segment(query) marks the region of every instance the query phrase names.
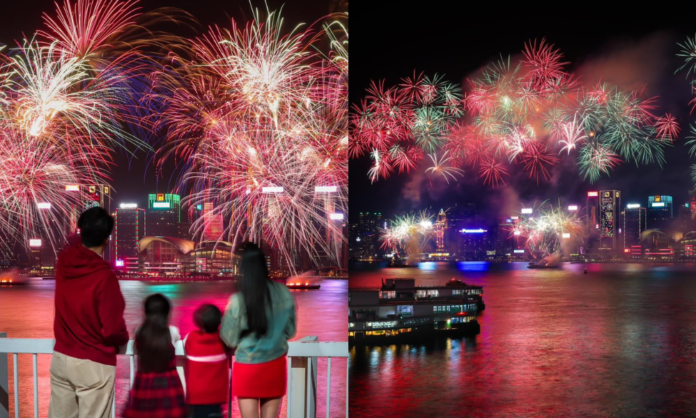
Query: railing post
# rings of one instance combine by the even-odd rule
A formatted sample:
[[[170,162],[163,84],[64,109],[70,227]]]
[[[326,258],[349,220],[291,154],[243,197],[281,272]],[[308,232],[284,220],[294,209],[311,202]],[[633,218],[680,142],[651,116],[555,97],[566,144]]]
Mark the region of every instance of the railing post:
[[[0,353],[0,418],[9,418],[9,384],[8,361],[7,353]],[[0,333],[0,338],[6,338],[8,334],[4,333]],[[17,405],[14,406],[17,408]]]
[[[287,414],[288,418],[316,418],[317,376],[318,361],[316,357],[290,357],[290,369],[288,398],[287,402],[288,408]],[[307,343],[318,342],[318,337],[314,336],[309,336],[297,341],[300,343]]]

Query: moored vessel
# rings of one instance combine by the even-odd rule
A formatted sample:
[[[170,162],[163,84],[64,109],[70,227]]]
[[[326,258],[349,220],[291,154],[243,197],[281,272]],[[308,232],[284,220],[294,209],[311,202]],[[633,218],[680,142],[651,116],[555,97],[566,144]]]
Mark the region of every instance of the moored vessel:
[[[480,333],[480,326],[475,317],[485,308],[482,297],[483,290],[481,286],[471,286],[455,278],[440,286],[415,286],[415,279],[409,278],[383,279],[381,288],[358,288],[349,290],[349,342],[355,344],[378,344],[411,341],[441,336],[457,336],[474,335]]]

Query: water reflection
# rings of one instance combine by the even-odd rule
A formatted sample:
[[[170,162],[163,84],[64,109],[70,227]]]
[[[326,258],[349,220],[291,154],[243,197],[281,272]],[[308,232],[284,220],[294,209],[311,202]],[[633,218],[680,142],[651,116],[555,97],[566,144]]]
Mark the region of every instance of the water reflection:
[[[648,416],[692,416],[696,410],[696,401],[692,395],[696,389],[696,287],[692,265],[660,265],[655,268],[639,264],[567,264],[560,270],[528,270],[525,264],[487,264],[485,269],[466,263],[431,263],[428,269],[351,269],[351,286],[376,286],[383,278],[416,276],[418,285],[440,285],[453,276],[463,278],[467,283],[484,286],[486,309],[479,318],[482,330],[479,336],[461,339],[427,341],[422,344],[353,348],[351,352],[351,416]]]

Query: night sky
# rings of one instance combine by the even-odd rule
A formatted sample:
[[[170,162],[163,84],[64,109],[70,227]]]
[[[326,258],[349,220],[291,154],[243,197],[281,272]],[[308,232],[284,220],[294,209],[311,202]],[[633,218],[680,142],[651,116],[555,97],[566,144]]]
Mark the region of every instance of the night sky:
[[[485,11],[451,8],[451,4],[438,6],[429,2],[427,6],[401,9],[372,7],[368,13],[354,13],[353,27],[370,28],[352,39],[350,103],[357,103],[363,98],[371,80],[386,80],[386,86],[396,85],[402,79],[422,70],[426,75],[445,74],[445,79],[463,86],[466,78],[501,56],[520,55],[526,41],[544,38],[562,51],[571,71],[581,70],[581,80],[601,80],[614,84],[641,87],[648,83],[643,98],[658,95],[656,115],[672,112],[678,119],[683,131],[674,147],[666,151],[667,166],[662,170],[657,164],[639,167],[625,162],[608,177],[604,177],[593,185],[581,180],[573,159],[564,156],[553,172],[552,183],[541,182],[539,186],[523,172],[511,171],[507,189],[494,190],[482,184],[476,173],[464,167],[467,174],[457,184],[446,187],[444,181],[436,180],[431,187],[427,176],[422,174],[427,163],[421,162],[419,174],[394,174],[387,180],[380,179],[372,186],[366,174],[372,161],[367,157],[350,161],[350,207],[352,220],[362,211],[379,211],[388,215],[433,206],[433,209],[446,208],[457,202],[473,202],[492,215],[510,210],[509,204],[520,199],[527,202],[564,199],[565,203],[585,204],[586,191],[601,189],[623,190],[623,203],[638,202],[646,204],[648,194],[674,195],[676,205],[688,199],[691,186],[689,167],[696,159],[690,160],[685,146],[688,124],[696,122],[696,114],[689,116],[691,95],[685,72],[673,73],[683,62],[675,56],[679,49],[677,43],[695,35],[696,25],[689,10],[669,9],[670,16],[661,19],[659,8],[635,9],[636,17],[622,13],[613,14],[602,8],[575,5],[572,10],[546,10],[562,17],[545,16],[542,7],[511,9],[500,4]]]
[[[114,157],[116,165],[111,172],[112,181],[115,191],[113,206],[123,202],[136,202],[142,207],[146,205],[148,193],[173,192],[178,174],[173,164],[168,164],[166,172],[158,179],[151,165],[152,155],[143,151],[136,153],[136,159],[129,158],[123,151]],[[145,13],[161,7],[176,7],[182,9],[195,17],[198,21],[197,27],[181,26],[172,25],[163,29],[183,36],[192,37],[203,34],[210,25],[216,24],[224,28],[231,27],[229,18],[234,18],[241,26],[252,17],[250,3],[246,1],[195,0],[141,0],[139,4]],[[23,0],[19,1],[3,1],[2,7],[3,23],[0,27],[0,44],[6,45],[10,48],[16,46],[15,40],[20,41],[23,36],[31,37],[36,30],[44,28],[41,16],[44,11],[55,17],[55,8],[53,0]],[[270,10],[276,10],[283,6],[284,24],[283,28],[286,34],[300,23],[311,24],[338,8],[347,5],[347,1],[329,0],[265,0]],[[254,6],[264,10],[264,1],[253,1]]]

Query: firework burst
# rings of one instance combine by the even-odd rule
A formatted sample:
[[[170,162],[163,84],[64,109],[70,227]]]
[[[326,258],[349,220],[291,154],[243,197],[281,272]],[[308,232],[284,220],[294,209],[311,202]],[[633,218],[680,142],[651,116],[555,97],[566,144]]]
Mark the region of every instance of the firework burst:
[[[399,216],[392,220],[390,225],[381,231],[382,248],[395,251],[404,250],[410,255],[416,254],[422,251],[434,234],[433,222],[434,216],[425,211],[422,211],[416,214],[410,214]]]
[[[509,225],[510,236],[523,239],[527,248],[532,252],[539,252],[543,256],[558,253],[562,247],[563,241],[567,239],[580,240],[584,239],[583,225],[577,211],[570,212],[559,206],[554,206],[546,202],[532,209],[533,216],[520,215],[521,222]]]
[[[449,165],[451,158],[447,156],[448,152],[447,151],[438,159],[436,154],[428,155],[432,161],[433,165],[427,169],[426,168],[426,173],[437,174],[441,175],[446,181],[449,185],[449,179],[457,181],[456,175],[464,176],[464,171],[458,168]]]
[[[365,152],[380,151],[382,167],[373,166],[369,174],[372,181],[387,177],[395,171],[386,169],[398,157],[403,159],[403,153],[385,154],[394,144],[418,146],[424,153],[432,155],[448,152],[451,157],[450,166],[461,168],[467,166],[477,171],[486,184],[498,184],[505,168],[507,174],[517,166],[538,184],[550,180],[551,168],[562,159],[557,155],[578,152],[578,170],[582,176],[593,181],[610,172],[612,167],[622,161],[643,165],[656,163],[661,166],[665,163],[665,150],[679,135],[679,127],[673,115],[655,116],[656,98],[644,98],[641,91],[626,91],[606,83],[584,86],[566,67],[562,53],[544,39],[525,43],[522,59],[502,58],[486,67],[477,78],[467,80],[469,90],[462,101],[454,88],[439,77],[430,79],[420,73],[392,88],[378,82],[369,90],[367,100],[359,107],[355,107],[351,120],[351,158],[358,158]],[[408,160],[408,164],[401,163],[399,174],[417,167],[418,161]]]
[[[312,37],[313,31],[296,29],[281,37],[282,17],[271,11],[265,19],[256,11],[254,21],[241,28],[234,21],[230,30],[215,27],[202,37],[193,41],[191,48],[195,56],[194,64],[188,64],[185,57],[174,58],[182,65],[174,74],[163,74],[157,82],[162,93],[153,100],[163,102],[163,117],[158,127],[166,133],[166,145],[158,160],[159,165],[169,158],[180,159],[185,165],[181,180],[195,190],[184,203],[191,206],[213,203],[215,213],[226,219],[224,239],[233,243],[249,240],[264,243],[274,248],[292,270],[304,253],[314,260],[325,254],[336,260],[343,237],[342,222],[337,222],[334,215],[347,215],[347,158],[349,151],[358,156],[367,149],[374,160],[371,177],[386,176],[396,168],[410,170],[419,156],[410,150],[393,148],[387,139],[391,128],[372,116],[370,107],[356,116],[362,124],[376,128],[380,133],[364,137],[367,145],[349,146],[347,129],[348,35],[339,21],[324,25],[322,34]],[[315,50],[315,41],[324,36],[333,49],[324,55]],[[191,226],[195,237],[202,237],[207,221],[202,217]],[[373,94],[380,96],[385,106],[391,106],[392,95],[376,86]]]

